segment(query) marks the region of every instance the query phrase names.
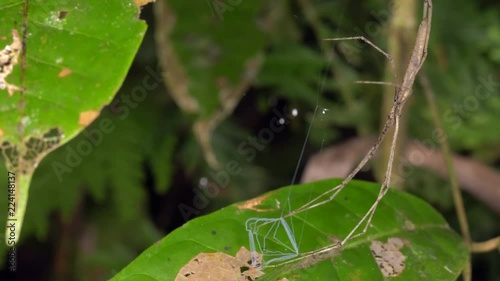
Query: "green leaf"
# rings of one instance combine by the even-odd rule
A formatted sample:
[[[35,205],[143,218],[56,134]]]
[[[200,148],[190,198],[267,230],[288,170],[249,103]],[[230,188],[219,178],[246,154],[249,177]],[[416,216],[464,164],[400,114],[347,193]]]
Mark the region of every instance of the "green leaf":
[[[262,53],[267,42],[268,33],[272,27],[273,18],[264,11],[264,1],[194,1],[188,5],[183,0],[159,0],[155,5],[157,23],[156,38],[160,62],[166,73],[165,78],[171,96],[184,113],[195,115],[196,119],[193,129],[206,161],[214,168],[219,165],[209,140],[212,132],[233,110],[247,91],[260,68],[262,61]]]
[[[455,280],[465,265],[467,258],[467,249],[463,241],[448,225],[440,214],[423,201],[411,195],[395,190],[390,190],[379,205],[367,233],[349,241],[337,256],[332,259],[323,261],[308,268],[291,271],[293,267],[279,267],[265,269],[265,279],[270,280],[284,276],[291,280],[299,280],[295,276],[300,276],[300,280],[385,280],[372,254],[370,247],[374,240],[384,244],[391,238],[399,238],[405,242],[400,251],[406,258],[404,262],[405,268],[399,276],[390,280]],[[256,199],[250,200],[256,203],[252,208],[242,208],[243,204],[234,204],[209,215],[192,220],[176,230],[141,254],[137,259],[115,276],[112,280],[126,280],[134,277],[138,280],[143,280],[138,276],[148,276],[148,280],[174,280],[180,268],[201,252],[225,252],[233,257],[242,245],[248,248],[248,234],[245,228],[245,221],[252,217],[279,218],[283,210],[277,209],[278,201],[282,208],[289,197],[293,210],[338,184],[340,180],[328,180],[308,184],[284,188],[270,192]],[[353,181],[338,195],[333,202],[299,214],[293,217],[293,226],[300,253],[311,251],[329,245],[347,235],[374,202],[379,190],[378,184],[359,181]],[[281,250],[272,238],[267,243],[267,250]],[[285,241],[286,235],[282,232],[277,232],[278,239]],[[261,242],[263,236],[256,236]]]
[[[224,104],[229,96],[242,96],[245,92],[258,69],[260,54],[266,44],[266,34],[265,29],[262,25],[267,24],[267,17],[259,26],[258,17],[263,5],[261,1],[244,1],[228,3],[224,1],[197,1],[186,5],[185,1],[175,0],[162,0],[155,4],[158,22],[157,38],[160,55],[164,67],[168,73],[166,77],[172,97],[186,113],[196,113],[205,117],[209,117]],[[252,42],[244,45],[240,42]]]
[[[162,141],[159,146],[158,150],[151,154],[152,170],[156,179],[155,186],[156,191],[160,193],[166,192],[171,183],[173,175],[174,169],[172,160],[176,143],[176,139],[172,136],[166,136]]]
[[[102,112],[99,118],[76,137],[46,157],[41,163],[36,171],[30,192],[33,197],[38,199],[29,202],[25,220],[27,225],[25,231],[30,232],[30,228],[34,228],[39,239],[44,239],[50,220],[50,214],[56,210],[60,210],[64,218],[68,218],[78,201],[82,192],[87,191],[97,203],[106,204],[109,208],[118,211],[115,220],[137,218],[137,210],[146,195],[142,186],[144,179],[142,171],[144,159],[141,145],[142,137],[141,133],[130,134],[130,132],[140,132],[141,125],[134,113],[130,114],[127,120],[120,120],[119,116],[112,114],[108,108]],[[96,144],[89,155],[78,155],[78,148],[87,143]],[[99,133],[99,123],[104,120],[110,122],[110,130],[104,134]]]
[[[43,157],[75,136],[97,117],[102,107],[108,103],[120,87],[145,32],[146,25],[138,19],[138,9],[132,0],[92,1],[29,1],[11,0],[0,3],[0,37],[3,45],[18,45],[20,40],[24,49],[15,49],[15,57],[8,61],[13,72],[6,70],[5,60],[2,65],[4,82],[9,84],[0,91],[0,145],[8,170],[17,174],[15,195],[17,213],[9,219],[16,219],[15,242],[19,237],[28,196],[29,183],[35,168]],[[7,237],[13,234],[7,229]]]
[[[305,47],[293,44],[286,44],[284,45],[276,46],[276,49],[268,55],[256,82],[257,86],[268,87],[275,87],[279,89],[280,95],[286,96],[293,100],[296,99],[302,100],[312,105],[316,105],[318,98],[317,92],[319,87],[324,85],[324,79],[319,75],[327,63],[324,57],[310,49]]]

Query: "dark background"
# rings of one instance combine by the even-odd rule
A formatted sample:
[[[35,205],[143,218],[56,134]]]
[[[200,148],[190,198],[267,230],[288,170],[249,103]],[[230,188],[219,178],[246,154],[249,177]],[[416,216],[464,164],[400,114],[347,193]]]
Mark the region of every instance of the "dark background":
[[[149,246],[194,216],[182,214],[178,206],[193,206],[193,197],[202,177],[209,179],[211,169],[205,160],[203,151],[193,133],[192,125],[202,114],[186,113],[178,108],[163,81],[122,121],[118,112],[105,108],[100,118],[110,118],[117,127],[111,134],[105,135],[101,143],[59,182],[50,163],[64,162],[68,149],[86,137],[82,134],[44,159],[37,169],[32,184],[26,220],[17,254],[17,276],[19,280],[104,280],[113,276]],[[305,152],[305,160],[322,147],[337,145],[353,138],[378,134],[380,120],[386,115],[380,110],[385,88],[373,85],[363,86],[352,83],[356,80],[384,80],[386,61],[382,55],[362,44],[353,43],[354,50],[332,44],[325,47],[319,38],[323,35],[332,37],[362,35],[370,22],[382,28],[380,33],[370,38],[387,50],[387,21],[372,14],[389,9],[386,1],[370,0],[360,2],[311,0],[307,1],[276,1],[286,7],[271,30],[266,30],[266,38],[260,53],[264,57],[262,67],[233,112],[214,131],[211,144],[220,164],[233,159],[243,165],[243,173],[231,178],[230,185],[196,215],[206,214],[232,203],[254,197],[268,190],[290,184],[310,124],[314,121]],[[433,26],[428,58],[424,70],[430,78],[443,118],[446,112],[463,103],[479,83],[478,77],[493,77],[493,81],[500,81],[500,5],[498,1],[441,0],[435,2]],[[454,122],[443,121],[454,153],[475,160],[498,171],[500,164],[500,90],[497,86],[488,100],[482,100],[474,110],[458,115],[460,126]],[[448,181],[429,170],[418,169],[401,187],[425,199],[441,212],[453,228],[459,230]],[[152,4],[143,9],[142,16],[150,26],[124,84],[115,98],[118,102],[142,81],[148,68],[155,69],[160,64],[155,39],[155,22]],[[236,150],[238,145],[267,126],[273,116],[272,108],[285,109],[298,109],[299,114],[250,162]],[[468,194],[464,194],[473,240],[482,241],[500,234],[498,213]],[[407,138],[424,140],[429,137],[433,127],[430,111],[420,86],[418,82],[409,108],[408,129],[402,132]],[[473,255],[474,280],[497,280],[500,275],[498,250],[489,253]],[[246,2],[225,12],[223,20],[205,4],[205,11],[217,24],[229,26],[230,17],[243,13]],[[319,25],[312,24],[305,15],[304,2],[319,15]],[[253,44],[253,37],[223,39],[240,45]],[[368,180],[377,180],[376,171],[364,170],[359,177]],[[328,109],[327,114],[312,117],[316,106]],[[266,4],[260,17],[267,17],[275,4]],[[227,65],[228,71],[240,72],[241,65]],[[420,21],[421,4],[417,0],[416,21]],[[176,19],[197,22],[197,16]],[[329,64],[326,54],[334,55],[334,63]],[[98,124],[99,118],[86,131],[90,132]],[[3,270],[0,276],[6,276],[6,260]],[[301,172],[304,166],[303,162],[298,164]]]

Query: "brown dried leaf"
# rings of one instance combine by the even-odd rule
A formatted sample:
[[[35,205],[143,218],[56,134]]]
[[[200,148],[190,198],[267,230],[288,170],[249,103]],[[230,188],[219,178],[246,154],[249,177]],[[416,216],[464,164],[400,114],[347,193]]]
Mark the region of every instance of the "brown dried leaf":
[[[400,249],[404,247],[408,242],[400,238],[395,237],[393,238],[389,238],[387,243],[382,243],[384,242],[373,240],[370,247],[372,254],[375,258],[376,262],[384,277],[395,277],[400,275],[404,271],[405,267],[404,260],[405,262],[406,257],[401,253]]]
[[[9,96],[13,95],[15,91],[19,91],[22,89],[17,86],[10,84],[5,79],[12,73],[14,66],[18,64],[18,57],[21,52],[22,48],[21,38],[17,30],[13,29],[12,34],[13,41],[10,45],[6,45],[3,50],[0,50],[0,89],[7,89]]]
[[[235,257],[229,255],[221,252],[211,253],[201,253],[192,259],[183,267],[180,270],[174,281],[241,281],[254,280],[258,277],[262,276],[264,273],[254,268],[249,264],[251,259],[250,252],[245,247],[241,247]]]

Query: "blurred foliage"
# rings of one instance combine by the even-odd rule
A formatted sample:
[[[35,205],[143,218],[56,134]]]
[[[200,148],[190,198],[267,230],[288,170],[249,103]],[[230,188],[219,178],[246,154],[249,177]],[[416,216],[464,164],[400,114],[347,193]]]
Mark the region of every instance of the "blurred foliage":
[[[352,84],[356,80],[383,80],[386,61],[382,55],[360,43],[336,44],[320,40],[326,37],[366,35],[375,30],[369,38],[383,48],[388,37],[383,17],[373,16],[390,10],[387,1],[367,0],[355,5],[348,1],[329,1],[323,0],[283,1],[275,5],[265,2],[253,22],[257,25],[262,22],[260,17],[273,17],[273,28],[266,29],[256,38],[250,35],[233,38],[225,36],[224,29],[238,30],[238,21],[229,23],[231,18],[244,18],[248,24],[246,0],[225,10],[223,18],[203,0],[205,16],[219,25],[212,44],[226,45],[234,49],[259,43],[254,53],[234,52],[242,56],[263,56],[262,64],[255,80],[235,110],[212,134],[211,144],[220,163],[238,162],[243,172],[231,176],[227,187],[205,202],[193,202],[214,179],[213,172],[204,161],[202,149],[192,131],[193,115],[182,113],[169,95],[166,85],[161,84],[149,91],[146,99],[130,109],[129,115],[122,120],[120,113],[110,107],[86,131],[90,132],[104,118],[110,118],[117,129],[103,137],[102,143],[93,147],[93,151],[59,181],[52,165],[57,161],[64,163],[68,148],[74,147],[87,137],[83,133],[48,156],[39,166],[33,179],[28,210],[18,253],[19,263],[22,268],[37,262],[47,265],[38,273],[18,271],[20,275],[38,274],[52,280],[103,280],[117,272],[154,241],[192,218],[290,183],[309,125],[313,125],[304,157],[319,150],[321,146],[339,142],[353,136],[378,133],[382,89],[378,86]],[[500,101],[498,84],[492,88],[491,95],[486,99],[474,98],[475,89],[484,80],[500,81],[500,4],[489,1],[443,0],[434,2],[434,14],[429,53],[424,69],[430,77],[453,150],[497,168],[500,164],[500,132],[498,128]],[[429,172],[418,170],[405,183],[407,188],[438,208],[456,230],[457,226],[448,183]],[[159,64],[154,37],[155,26],[151,5],[142,11],[150,27],[125,83],[114,100],[123,103],[134,87],[142,85],[144,77]],[[497,215],[474,199],[466,195],[466,203],[473,239],[483,240],[500,234]],[[255,149],[255,155],[241,153],[238,148],[267,127],[274,116],[273,107],[279,111],[297,109],[299,116],[289,118],[286,128],[261,150]],[[410,104],[409,137],[422,140],[431,138],[432,121],[425,98],[417,84]],[[495,280],[500,274],[498,253],[472,255],[475,280]],[[75,228],[72,248],[63,258],[71,257],[63,270],[54,266],[61,260],[60,252],[45,252],[49,245],[56,245],[68,237],[67,229]],[[227,72],[228,77],[241,72],[242,65],[226,64],[220,71]],[[205,80],[191,78],[197,89],[214,89],[214,85],[205,85]],[[313,11],[317,14],[318,22],[312,24],[305,13]],[[197,17],[176,17],[177,22],[199,21]],[[5,189],[0,189],[1,205],[6,206]],[[180,211],[179,206],[193,207],[189,213]],[[5,182],[6,172],[0,169],[0,182]],[[35,260],[26,260],[27,255],[36,255]],[[205,97],[202,90],[192,96]],[[179,9],[193,4],[176,4]],[[208,35],[213,29],[207,28],[202,31]],[[209,112],[215,108],[215,102],[210,104]],[[249,58],[237,57],[238,62]]]
[[[96,1],[31,1],[1,0],[0,5],[0,36],[2,43],[0,110],[0,147],[6,165],[11,173],[15,174],[15,196],[10,198],[15,206],[13,212],[9,212],[9,218],[16,222],[11,232],[7,232],[9,244],[16,243],[20,236],[26,210],[31,179],[38,164],[47,154],[72,139],[93,121],[103,106],[110,102],[123,82],[141,42],[147,27],[145,23],[138,19],[139,10],[132,0]],[[16,92],[6,81],[18,85]],[[96,24],[104,19],[106,24]],[[12,41],[10,45],[3,44]]]

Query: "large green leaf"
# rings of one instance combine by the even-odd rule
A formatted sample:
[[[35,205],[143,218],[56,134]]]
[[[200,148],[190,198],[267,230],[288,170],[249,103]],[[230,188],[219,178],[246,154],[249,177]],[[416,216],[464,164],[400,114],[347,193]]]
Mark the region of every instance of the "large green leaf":
[[[379,205],[367,233],[349,241],[337,256],[318,263],[308,268],[291,271],[293,267],[278,267],[265,269],[265,277],[268,281],[285,275],[290,280],[385,280],[371,251],[371,243],[386,243],[392,238],[398,238],[405,243],[399,251],[407,258],[404,260],[405,268],[398,277],[391,277],[391,280],[455,280],[463,268],[467,259],[467,249],[461,238],[449,227],[440,214],[423,201],[411,195],[399,191],[391,190]],[[180,269],[199,253],[225,252],[233,257],[240,247],[249,245],[248,234],[245,228],[245,221],[252,217],[278,218],[282,212],[278,205],[282,208],[288,197],[293,207],[298,207],[339,183],[339,180],[328,180],[304,185],[283,188],[242,204],[235,204],[209,215],[195,219],[185,224],[145,251],[131,264],[115,276],[113,280],[174,280]],[[347,234],[372,205],[378,193],[378,185],[366,182],[352,181],[336,198],[333,202],[296,215],[293,220],[296,240],[302,253],[330,245]],[[193,201],[195,207],[211,194],[200,193]],[[266,248],[270,250],[283,250],[269,238]],[[281,228],[276,237],[282,241],[287,241],[285,232]],[[255,238],[262,241],[262,235]]]
[[[98,116],[102,107],[109,103],[121,84],[143,37],[146,27],[145,23],[138,19],[138,8],[133,0],[89,1],[63,0],[43,1],[1,0],[0,5],[0,45],[17,45],[22,42],[16,65],[14,56],[10,61],[13,73],[6,73],[5,64],[3,69],[6,82],[12,86],[0,91],[0,147],[9,171],[15,174],[15,188],[12,192],[16,213],[9,213],[9,219],[13,219],[16,224],[15,231],[7,230],[7,237],[11,243],[19,238],[28,195],[28,190],[32,174],[40,160],[48,153],[75,136]],[[88,154],[92,149],[92,144],[88,142],[81,144],[78,149],[80,154]],[[113,124],[100,124],[100,130],[105,131]]]

